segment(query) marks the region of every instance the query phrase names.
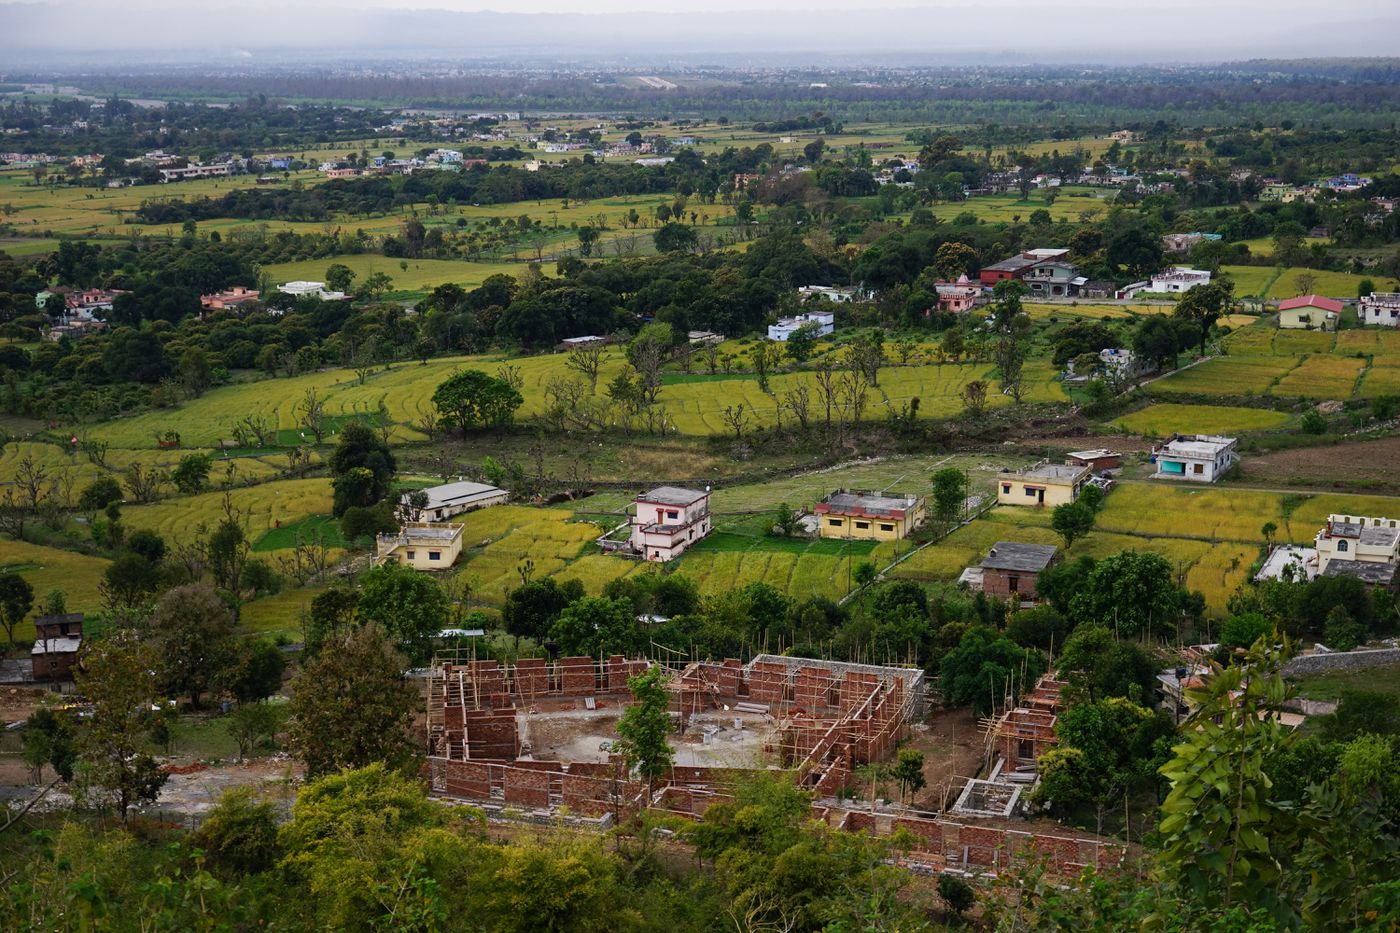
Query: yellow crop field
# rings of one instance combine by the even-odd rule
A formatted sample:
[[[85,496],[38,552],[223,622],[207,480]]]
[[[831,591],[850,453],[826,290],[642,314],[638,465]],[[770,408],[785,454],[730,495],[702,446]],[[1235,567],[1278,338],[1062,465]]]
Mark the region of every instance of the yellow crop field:
[[[1126,319],[1141,315],[1170,314],[1174,307],[1172,303],[1150,304],[1096,304],[1091,301],[1070,303],[1025,303],[1025,310],[1035,321],[1056,317],[1072,317],[1101,320],[1106,319]]]
[[[1372,398],[1379,396],[1400,394],[1400,359],[1389,360],[1382,362],[1378,359],[1365,373],[1358,393],[1361,397]]]
[[[1266,394],[1275,381],[1288,373],[1299,362],[1295,357],[1241,357],[1232,355],[1213,359],[1173,374],[1152,384],[1148,389],[1154,394],[1187,393],[1209,395],[1231,395]]]
[[[1260,528],[1264,522],[1272,520],[1283,526],[1281,496],[1276,493],[1251,490],[1210,488],[1195,488],[1163,483],[1123,483],[1106,498],[1095,527],[1107,531],[1146,536],[1174,534],[1233,541],[1261,541]]]
[[[1273,354],[1274,338],[1278,329],[1256,321],[1251,326],[1240,328],[1227,335],[1222,342],[1229,354],[1233,356],[1268,356]]]
[[[1282,428],[1291,420],[1288,414],[1265,409],[1223,406],[1191,405],[1165,403],[1153,405],[1115,420],[1111,423],[1126,431],[1150,437],[1168,437],[1176,433],[1231,434]]]
[[[1270,394],[1277,396],[1299,396],[1313,398],[1346,399],[1353,395],[1364,361],[1355,358],[1318,354],[1313,354],[1288,373],[1271,389]]]
[[[1228,275],[1235,285],[1234,293],[1237,298],[1247,296],[1262,297],[1278,274],[1278,268],[1262,266],[1238,266],[1222,265],[1219,270],[1222,275]]]
[[[247,536],[255,542],[270,528],[291,524],[311,516],[330,514],[332,505],[330,481],[324,478],[273,481],[252,487],[235,488],[228,493],[229,500],[245,521]],[[201,525],[210,531],[224,516],[224,492],[212,492],[193,496],[124,507],[122,520],[129,528],[154,530],[173,543],[188,542],[196,537]]]
[[[7,539],[0,539],[0,572],[16,572],[31,585],[37,602],[56,589],[63,592],[68,610],[74,612],[93,612],[103,608],[99,587],[109,561],[103,558],[79,554],[70,551]],[[16,638],[33,639],[33,625],[26,622],[17,627]]]
[[[497,506],[459,516],[456,521],[464,526],[464,551],[455,571],[473,583],[473,598],[499,604],[509,590],[521,584],[520,570],[529,562],[535,579],[557,574],[583,555],[586,545],[602,532],[591,523],[574,521],[572,512],[559,509],[539,509],[522,506]]]
[[[296,641],[300,641],[302,636],[300,624],[301,616],[309,610],[312,600],[326,589],[318,586],[294,587],[289,585],[280,592],[254,600],[243,605],[240,610],[239,627],[242,632],[262,634],[281,633]]]
[[[1315,294],[1341,299],[1355,299],[1360,285],[1368,276],[1295,267],[1291,267],[1281,271],[1274,280],[1263,297],[1274,300],[1293,297],[1301,293],[1298,282],[1299,276],[1310,276],[1313,281],[1308,291]],[[1386,290],[1375,278],[1371,277],[1380,290]]]

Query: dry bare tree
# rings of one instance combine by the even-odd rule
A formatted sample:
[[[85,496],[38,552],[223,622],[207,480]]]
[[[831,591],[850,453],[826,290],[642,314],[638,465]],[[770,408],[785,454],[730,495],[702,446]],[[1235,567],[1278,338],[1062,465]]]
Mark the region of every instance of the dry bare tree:
[[[786,407],[792,414],[804,433],[808,430],[811,411],[811,389],[805,384],[798,384],[796,387],[784,393],[779,408]]]
[[[597,382],[604,355],[604,346],[600,343],[592,343],[574,347],[569,353],[566,362],[567,368],[574,370],[589,380],[589,390],[591,394],[596,393]]]
[[[322,397],[314,386],[308,386],[302,399],[298,404],[296,410],[299,425],[306,430],[311,431],[317,444],[321,443],[326,432],[325,406],[326,400]]]

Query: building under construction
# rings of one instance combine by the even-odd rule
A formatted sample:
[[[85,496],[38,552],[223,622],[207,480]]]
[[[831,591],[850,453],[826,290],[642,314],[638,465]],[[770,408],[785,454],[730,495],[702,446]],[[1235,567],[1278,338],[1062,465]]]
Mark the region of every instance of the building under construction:
[[[490,815],[555,820],[561,815],[605,826],[649,809],[697,819],[711,803],[731,797],[734,782],[750,771],[780,768],[814,796],[814,815],[839,828],[884,833],[906,828],[913,833],[918,864],[940,871],[996,872],[1022,853],[1043,853],[1045,837],[996,828],[968,826],[907,811],[865,812],[844,803],[859,782],[855,769],[889,756],[923,715],[926,691],[923,670],[759,654],[746,664],[736,660],[694,662],[671,670],[668,680],[674,762],[667,777],[648,786],[630,776],[615,749],[617,722],[631,700],[628,679],[650,668],[654,661],[611,658],[524,659],[511,666],[495,661],[439,659],[430,672],[428,701],[429,769],[434,793],[472,802]],[[1117,864],[1123,850],[1111,844],[1057,837],[1054,864],[1068,871]]]

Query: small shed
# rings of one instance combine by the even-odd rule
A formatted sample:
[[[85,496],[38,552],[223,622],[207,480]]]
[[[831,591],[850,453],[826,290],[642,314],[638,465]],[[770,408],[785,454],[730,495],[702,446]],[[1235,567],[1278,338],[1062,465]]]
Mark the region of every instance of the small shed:
[[[1120,469],[1122,464],[1121,454],[1115,451],[1101,449],[1089,449],[1071,452],[1067,455],[1066,464],[1070,466],[1087,467],[1096,474],[1107,471]]]

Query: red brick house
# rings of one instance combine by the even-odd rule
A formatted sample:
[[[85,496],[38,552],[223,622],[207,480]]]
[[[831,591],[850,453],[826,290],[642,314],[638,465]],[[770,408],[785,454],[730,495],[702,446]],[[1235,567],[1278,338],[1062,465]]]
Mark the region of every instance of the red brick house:
[[[1054,546],[1001,541],[995,544],[981,563],[983,591],[987,596],[1016,601],[1022,604],[1038,602],[1037,584],[1039,575],[1057,559],[1058,553]]]

